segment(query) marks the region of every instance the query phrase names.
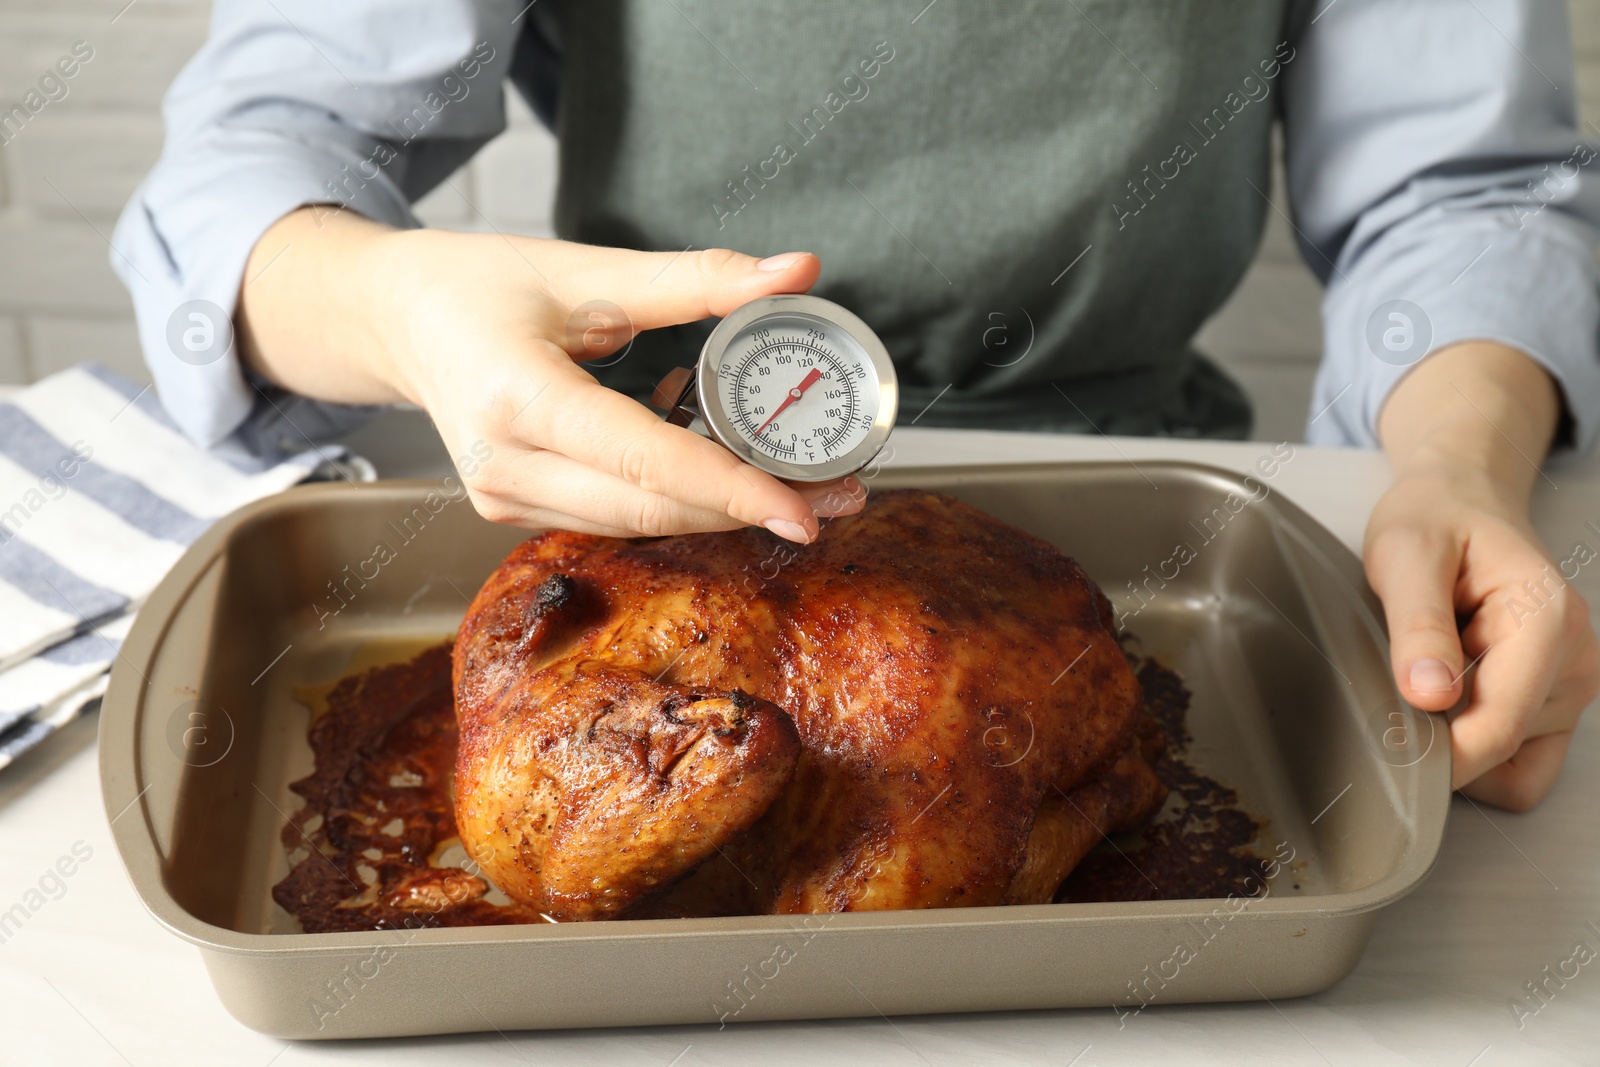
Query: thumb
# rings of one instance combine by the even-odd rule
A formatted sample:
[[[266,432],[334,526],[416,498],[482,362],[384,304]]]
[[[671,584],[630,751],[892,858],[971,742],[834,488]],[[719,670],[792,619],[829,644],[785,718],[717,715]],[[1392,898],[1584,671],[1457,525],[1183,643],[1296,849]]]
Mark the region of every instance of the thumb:
[[[674,252],[640,252],[573,244],[571,262],[563,264],[561,289],[573,308],[608,303],[618,309],[632,332],[724,316],[739,306],[761,296],[809,291],[820,273],[820,260],[813,253],[789,252],[762,259],[727,249]]]
[[[1367,548],[1367,577],[1383,603],[1390,635],[1392,668],[1397,686],[1407,701],[1423,711],[1443,711],[1455,704],[1461,693],[1464,656],[1457,627],[1453,594],[1462,560],[1460,547],[1398,529],[1376,538]]]

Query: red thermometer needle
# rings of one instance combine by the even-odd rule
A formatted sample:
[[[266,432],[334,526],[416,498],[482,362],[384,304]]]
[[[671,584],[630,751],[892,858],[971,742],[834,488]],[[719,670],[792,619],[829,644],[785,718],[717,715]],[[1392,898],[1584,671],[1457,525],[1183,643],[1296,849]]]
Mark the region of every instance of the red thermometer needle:
[[[759,437],[776,418],[794,403],[800,399],[809,388],[822,378],[822,372],[814,366],[805,376],[798,386],[789,390],[786,399],[772,413],[756,432],[755,436]]]

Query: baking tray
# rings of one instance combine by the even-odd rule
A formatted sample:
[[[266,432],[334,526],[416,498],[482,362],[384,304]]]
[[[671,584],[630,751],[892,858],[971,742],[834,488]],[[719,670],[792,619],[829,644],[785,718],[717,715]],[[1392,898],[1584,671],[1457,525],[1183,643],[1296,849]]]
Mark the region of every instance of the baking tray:
[[[333,678],[387,647],[395,654],[452,635],[472,593],[525,532],[488,523],[435,482],[303,486],[232,513],[196,542],[142,608],[113,673],[101,716],[101,781],[118,848],[140,898],[161,923],[199,948],[222,1002],[247,1026],[286,1038],[348,1038],[467,1031],[1084,1007],[1125,1015],[1152,1004],[1292,997],[1328,988],[1356,966],[1379,910],[1413,889],[1434,865],[1451,791],[1446,727],[1401,703],[1390,679],[1381,614],[1356,558],[1307,514],[1271,490],[1271,480],[1181,462],[883,469],[872,487],[918,486],[948,492],[1060,546],[1105,588],[1143,650],[1180,671],[1193,693],[1191,762],[1240,791],[1242,805],[1265,820],[1259,851],[1289,860],[1264,897],[887,912],[305,934],[272,901],[269,888],[288,871],[278,833],[298,801],[286,786],[311,768],[306,711],[294,687]]]

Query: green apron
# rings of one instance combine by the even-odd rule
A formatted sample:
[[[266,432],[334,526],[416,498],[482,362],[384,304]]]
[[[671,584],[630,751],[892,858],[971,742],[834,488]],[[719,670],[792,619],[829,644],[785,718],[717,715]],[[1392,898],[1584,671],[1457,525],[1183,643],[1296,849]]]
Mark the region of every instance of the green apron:
[[[818,253],[824,269],[813,292],[853,309],[879,333],[895,361],[903,389],[900,424],[1243,438],[1250,431],[1251,407],[1239,387],[1189,346],[1195,331],[1226,300],[1254,256],[1267,208],[1270,132],[1290,46],[1284,43],[1285,0],[1222,3],[1189,0],[937,0],[930,6],[855,0],[580,0],[561,8],[559,235],[578,241],[653,250],[728,247],[759,256],[801,249]],[[694,363],[708,323],[643,333],[622,357],[590,365],[601,381],[642,398],[669,367]]]

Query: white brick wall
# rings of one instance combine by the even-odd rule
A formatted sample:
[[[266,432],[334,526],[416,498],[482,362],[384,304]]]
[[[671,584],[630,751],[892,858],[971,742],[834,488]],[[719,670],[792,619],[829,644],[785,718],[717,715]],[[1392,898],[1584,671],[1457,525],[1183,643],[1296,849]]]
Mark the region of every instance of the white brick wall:
[[[0,385],[21,383],[28,380],[29,370],[24,356],[20,325],[15,318],[0,318]]]
[[[204,37],[209,2],[199,0],[0,0],[0,109],[9,108],[79,39],[89,42],[96,54],[69,83],[68,97],[48,105],[0,153],[0,384],[28,382],[83,359],[94,359],[146,381],[125,293],[108,266],[108,240],[117,213],[160,150],[159,101],[167,85]],[[1320,347],[1318,283],[1297,257],[1287,223],[1274,211],[1259,255],[1236,294],[1202,332],[1199,344],[1239,377],[1258,404],[1258,438],[1299,439]],[[548,235],[555,176],[555,143],[513,94],[509,94],[511,128],[417,207],[429,226]],[[1583,115],[1600,123],[1600,0],[1571,0]],[[1280,180],[1273,198],[1282,203]]]
[[[29,381],[83,359],[95,359],[142,380],[148,380],[137,350],[127,294],[108,266],[109,238],[116,215],[160,150],[159,102],[168,83],[204,37],[209,4],[195,0],[81,0],[0,0],[0,109],[10,109],[79,39],[91,45],[95,54],[68,80],[66,97],[49,103],[0,150],[0,382]]]

